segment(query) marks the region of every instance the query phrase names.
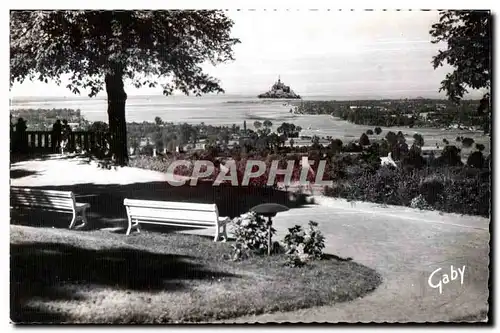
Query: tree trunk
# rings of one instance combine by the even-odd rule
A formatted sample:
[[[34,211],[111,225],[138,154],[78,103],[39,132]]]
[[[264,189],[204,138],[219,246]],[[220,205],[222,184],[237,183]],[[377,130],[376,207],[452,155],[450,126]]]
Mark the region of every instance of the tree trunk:
[[[127,138],[125,112],[125,107],[127,96],[124,90],[123,75],[121,71],[118,70],[113,73],[107,74],[105,78],[106,89],[108,97],[108,113],[110,136],[110,150],[114,160],[117,165],[124,166],[128,164]]]

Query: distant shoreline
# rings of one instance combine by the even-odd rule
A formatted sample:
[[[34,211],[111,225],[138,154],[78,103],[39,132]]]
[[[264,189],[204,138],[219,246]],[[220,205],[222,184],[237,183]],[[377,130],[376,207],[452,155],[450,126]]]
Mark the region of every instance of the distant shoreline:
[[[301,100],[295,99],[286,99],[258,98],[252,95],[220,94],[218,95],[191,96],[179,95],[164,96],[162,95],[129,95],[128,100],[165,98],[171,100],[192,100],[196,99],[200,100],[221,99],[227,100],[228,103],[235,103],[255,101],[256,103],[263,102],[286,102],[288,101],[300,104]],[[354,102],[359,101],[380,101],[403,100],[423,100],[446,101],[446,97],[399,97],[365,96],[359,95],[345,96],[323,95],[301,95],[303,101],[350,101]],[[33,102],[66,101],[77,101],[106,100],[108,96],[99,96],[91,98],[87,96],[76,96],[17,96],[9,97],[9,102],[16,104],[26,102]],[[479,96],[478,98],[464,98],[464,100],[480,100]]]

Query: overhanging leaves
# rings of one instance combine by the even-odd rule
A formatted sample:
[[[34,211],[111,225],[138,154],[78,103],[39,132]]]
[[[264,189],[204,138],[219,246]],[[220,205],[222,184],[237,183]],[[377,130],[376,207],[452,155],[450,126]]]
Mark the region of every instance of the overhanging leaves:
[[[60,84],[62,74],[70,74],[70,81],[67,88],[78,94],[81,88],[90,90],[89,96],[94,96],[104,88],[104,75],[119,68],[135,87],[154,87],[161,83],[158,79],[170,79],[162,85],[164,94],[169,94],[176,88],[187,94],[192,93],[198,95],[211,92],[223,92],[218,80],[204,73],[200,66],[205,62],[217,64],[233,60],[232,47],[240,41],[231,37],[230,32],[233,22],[220,11],[208,10],[200,11],[173,10],[169,11],[12,11],[10,23],[11,40],[10,47],[11,83],[37,79],[46,82],[49,78]]]
[[[440,50],[437,55],[433,58],[433,67],[437,68],[447,63],[454,68],[453,72],[448,74],[441,83],[440,91],[445,91],[450,100],[457,102],[462,98],[467,91],[467,88],[478,89],[485,88],[489,90],[491,83],[491,46],[492,42],[491,25],[491,13],[488,11],[461,11],[456,10],[440,12],[440,21],[433,25],[430,33],[433,38],[432,43],[445,42],[447,45],[445,50]]]

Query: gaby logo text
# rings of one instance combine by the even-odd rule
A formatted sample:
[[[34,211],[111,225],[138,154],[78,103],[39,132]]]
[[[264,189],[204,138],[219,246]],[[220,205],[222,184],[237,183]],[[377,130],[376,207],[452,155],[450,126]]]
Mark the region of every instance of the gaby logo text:
[[[461,269],[459,266],[456,270],[452,264],[449,271],[450,275],[447,275],[448,271],[442,271],[442,268],[439,268],[432,272],[428,279],[428,283],[431,288],[438,289],[440,294],[444,293],[443,292],[443,286],[451,282],[457,280],[460,276],[460,284],[463,285],[464,280],[465,268],[464,264]]]

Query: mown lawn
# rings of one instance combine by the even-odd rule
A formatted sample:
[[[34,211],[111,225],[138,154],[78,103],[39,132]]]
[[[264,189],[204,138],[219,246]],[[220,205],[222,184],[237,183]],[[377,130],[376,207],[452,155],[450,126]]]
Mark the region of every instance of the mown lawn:
[[[11,318],[13,322],[126,323],[200,322],[268,312],[290,310],[351,300],[360,297],[373,290],[381,283],[381,278],[374,270],[352,262],[332,257],[302,268],[289,268],[283,266],[285,259],[281,254],[269,257],[255,257],[242,262],[232,262],[229,258],[231,243],[214,243],[211,238],[175,233],[143,232],[129,236],[108,231],[72,231],[63,229],[37,228],[11,225]]]

